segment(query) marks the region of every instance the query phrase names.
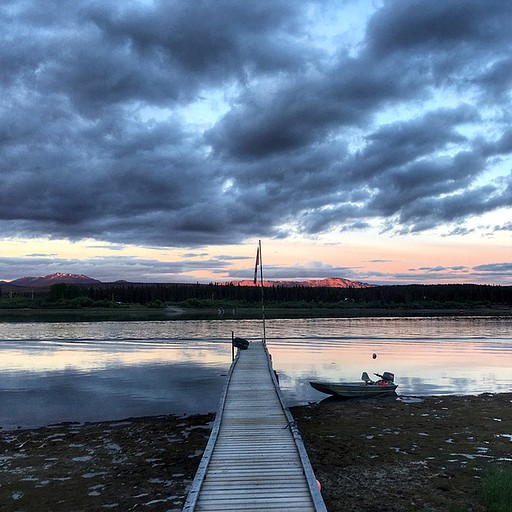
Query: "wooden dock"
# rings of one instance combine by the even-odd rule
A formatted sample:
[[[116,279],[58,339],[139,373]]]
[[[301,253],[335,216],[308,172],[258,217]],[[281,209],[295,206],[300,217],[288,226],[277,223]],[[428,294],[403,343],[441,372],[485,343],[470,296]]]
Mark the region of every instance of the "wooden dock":
[[[299,512],[326,511],[316,480],[299,433],[290,413],[284,404],[267,349],[263,342],[251,342],[248,350],[239,350],[227,378],[210,438],[182,512],[203,511],[282,511],[291,510]]]

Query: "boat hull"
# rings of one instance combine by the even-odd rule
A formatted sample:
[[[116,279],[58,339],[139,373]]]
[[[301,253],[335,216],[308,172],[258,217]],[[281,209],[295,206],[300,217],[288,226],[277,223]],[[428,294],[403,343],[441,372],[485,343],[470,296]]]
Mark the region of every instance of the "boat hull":
[[[235,337],[232,342],[233,346],[242,350],[247,350],[249,347],[250,342],[248,340],[241,338]]]
[[[389,384],[384,386],[375,384],[355,383],[336,383],[328,382],[310,381],[310,385],[315,389],[319,391],[327,394],[344,398],[369,398],[383,396],[387,396],[395,394],[396,389],[398,386],[394,384]]]

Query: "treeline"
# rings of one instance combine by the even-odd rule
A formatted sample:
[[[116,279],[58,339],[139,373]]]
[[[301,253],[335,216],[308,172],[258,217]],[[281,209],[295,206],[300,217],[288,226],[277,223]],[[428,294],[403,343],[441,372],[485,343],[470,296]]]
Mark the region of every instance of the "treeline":
[[[33,289],[20,288],[17,290],[10,289],[7,293],[3,293],[0,287],[0,309],[20,309],[24,308],[31,309],[71,308],[76,309],[80,309],[86,307],[105,307],[110,308],[118,305],[110,300],[102,299],[96,300],[90,297],[90,290],[84,287],[62,283],[58,283],[51,286],[50,289]]]
[[[512,305],[512,286],[505,286],[449,284],[445,285],[422,285],[380,286],[368,288],[323,288],[271,286],[263,288],[264,303],[273,304],[303,306],[354,306],[354,304],[376,307],[414,306],[423,307],[457,306],[466,304],[481,305]],[[261,288],[233,285],[212,284],[169,284],[119,285],[115,284],[88,288],[87,295],[93,300],[110,300],[116,302],[146,304],[156,301],[167,303],[186,303],[183,305],[198,306],[212,302],[227,302],[239,305],[255,305],[261,301]]]
[[[512,306],[512,286],[501,286],[466,284],[448,284],[444,285],[411,285],[379,286],[368,288],[321,288],[272,286],[263,288],[264,303],[281,307],[380,308],[445,308],[499,306]],[[30,296],[30,293],[21,291],[13,296],[4,294],[1,302],[4,308],[8,305],[49,307],[61,305],[81,307],[110,306],[128,304],[137,304],[158,307],[168,304],[179,304],[186,307],[209,307],[225,303],[227,306],[246,307],[257,305],[261,300],[261,288],[235,285],[205,284],[142,284],[116,283],[87,287],[59,283],[54,285],[42,295]]]

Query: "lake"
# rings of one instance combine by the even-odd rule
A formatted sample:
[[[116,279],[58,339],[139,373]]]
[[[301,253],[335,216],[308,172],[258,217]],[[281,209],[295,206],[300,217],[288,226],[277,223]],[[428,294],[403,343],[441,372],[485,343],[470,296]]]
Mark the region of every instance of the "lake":
[[[231,334],[252,339],[262,338],[261,321],[253,320],[186,321],[63,323],[0,323],[0,424],[1,428],[34,427],[66,421],[79,422],[123,419],[128,417],[167,414],[191,414],[215,411],[231,360]],[[512,391],[512,319],[505,317],[435,317],[431,318],[364,318],[269,320],[266,325],[267,342],[288,406],[321,400],[327,396],[309,387],[309,379],[358,381],[362,372],[394,372],[399,395],[403,397],[439,394],[474,394]]]

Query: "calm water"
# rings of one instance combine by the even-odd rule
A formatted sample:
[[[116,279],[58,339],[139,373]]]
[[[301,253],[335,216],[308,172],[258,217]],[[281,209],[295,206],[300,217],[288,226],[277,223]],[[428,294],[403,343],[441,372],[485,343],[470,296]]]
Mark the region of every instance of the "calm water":
[[[261,338],[261,322],[252,320],[226,321],[194,321],[0,324],[0,424],[3,428],[30,427],[65,421],[93,421],[162,414],[189,414],[215,411],[231,358],[230,336],[233,330],[238,337]],[[512,319],[490,317],[486,318],[389,318],[281,320],[267,321],[268,346],[287,402],[291,405],[320,400],[326,396],[309,387],[309,379],[358,380],[362,372],[395,372],[399,395],[462,394],[512,391]]]

